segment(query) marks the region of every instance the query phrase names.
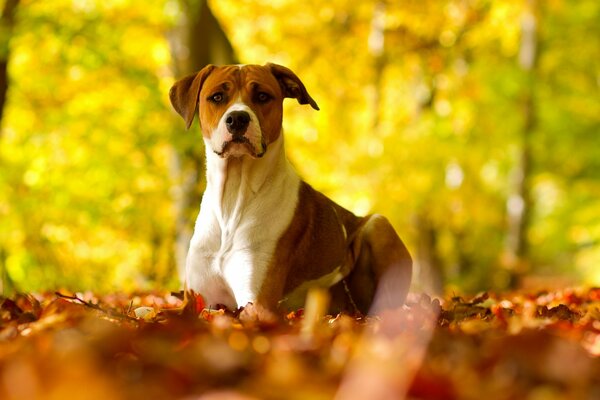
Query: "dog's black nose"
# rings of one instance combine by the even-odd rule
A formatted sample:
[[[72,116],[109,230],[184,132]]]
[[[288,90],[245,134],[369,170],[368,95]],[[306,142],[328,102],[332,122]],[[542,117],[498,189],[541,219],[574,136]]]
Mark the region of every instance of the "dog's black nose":
[[[232,134],[243,134],[246,130],[251,119],[249,114],[245,111],[233,111],[228,114],[225,122],[228,131]]]

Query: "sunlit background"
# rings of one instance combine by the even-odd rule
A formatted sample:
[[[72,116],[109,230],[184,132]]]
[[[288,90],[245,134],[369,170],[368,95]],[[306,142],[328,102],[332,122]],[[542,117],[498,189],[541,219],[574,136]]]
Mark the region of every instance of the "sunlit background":
[[[211,63],[280,63],[297,72],[322,111],[287,100],[284,119],[287,153],[302,176],[311,184],[357,214],[377,212],[388,216],[416,259],[415,290],[469,292],[493,288],[499,290],[528,285],[600,284],[600,3],[596,0],[502,0],[401,1],[309,0],[51,0],[0,0],[0,123],[0,279],[2,292],[65,288],[98,291],[179,288],[177,266],[182,263],[204,185],[203,151],[197,122],[189,132],[169,104],[167,93],[174,80]]]

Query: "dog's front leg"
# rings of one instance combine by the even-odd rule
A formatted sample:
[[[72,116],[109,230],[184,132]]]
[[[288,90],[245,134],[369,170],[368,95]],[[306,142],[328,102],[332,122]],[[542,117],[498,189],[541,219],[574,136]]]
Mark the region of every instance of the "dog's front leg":
[[[186,289],[191,290],[203,297],[207,306],[213,308],[217,307],[217,305],[226,305],[230,310],[235,310],[237,305],[231,289],[223,278],[216,269],[215,254],[212,250],[208,250],[202,246],[191,244],[186,262]]]
[[[248,251],[237,251],[232,253],[226,260],[223,272],[224,277],[234,294],[236,303],[238,307],[242,307],[250,302],[252,303],[256,301],[260,285],[260,281],[262,277],[260,266],[256,264],[252,256]]]
[[[265,257],[261,257],[261,251],[252,251],[238,250],[231,255],[227,261],[224,271],[224,276],[235,295],[235,299],[238,307],[244,307],[239,318],[245,321],[256,322],[256,321],[269,322],[276,320],[275,308],[273,304],[266,304],[260,297],[260,293],[263,288],[270,260]]]

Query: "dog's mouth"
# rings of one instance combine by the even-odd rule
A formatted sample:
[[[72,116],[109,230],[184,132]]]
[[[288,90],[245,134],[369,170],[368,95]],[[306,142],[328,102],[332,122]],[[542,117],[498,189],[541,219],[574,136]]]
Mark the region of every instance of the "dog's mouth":
[[[240,143],[244,144],[245,143],[250,144],[250,142],[248,138],[244,136],[236,136],[228,143]],[[227,144],[227,143],[228,142],[224,143]]]
[[[261,141],[260,151],[259,152],[246,136],[234,136],[231,140],[223,142],[222,146],[220,151],[214,150],[214,153],[218,155],[222,158],[226,158],[230,156],[236,156],[249,155],[254,158],[259,158],[263,157],[266,152],[267,147],[265,141]]]

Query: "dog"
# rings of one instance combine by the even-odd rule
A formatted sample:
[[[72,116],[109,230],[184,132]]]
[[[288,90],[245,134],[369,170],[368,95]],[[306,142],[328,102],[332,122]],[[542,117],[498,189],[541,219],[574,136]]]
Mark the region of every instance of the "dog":
[[[198,113],[206,155],[206,186],[186,261],[185,288],[201,294],[209,307],[223,305],[232,311],[242,307],[254,310],[252,315],[258,319],[267,319],[282,312],[302,308],[308,288],[313,287],[328,288],[330,295],[330,311],[368,314],[370,310],[401,307],[406,297],[412,274],[412,261],[408,250],[386,218],[377,214],[361,217],[356,216],[314,189],[300,178],[286,158],[282,125],[284,98],[292,98],[317,110],[318,106],[296,74],[284,66],[268,63],[264,65],[206,66],[197,73],[180,79],[172,86],[169,95],[172,106],[184,120],[188,130]]]

